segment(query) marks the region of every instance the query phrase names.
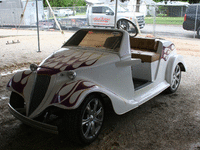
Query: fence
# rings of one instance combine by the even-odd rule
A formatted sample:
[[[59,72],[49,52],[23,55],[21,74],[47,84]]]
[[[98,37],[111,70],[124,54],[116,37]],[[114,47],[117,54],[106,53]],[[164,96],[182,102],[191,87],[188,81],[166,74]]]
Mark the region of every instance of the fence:
[[[141,29],[141,34],[152,34],[155,36],[162,36],[176,34],[182,36],[185,34],[190,34],[189,37],[196,37],[196,31],[199,27],[200,13],[200,6],[197,5],[196,8],[195,18],[193,24],[193,32],[184,30],[182,26],[183,26],[184,18],[185,12],[186,14],[187,6],[185,5],[175,6],[171,5],[167,6],[168,5],[147,5],[143,3],[142,5],[126,6],[122,5],[122,8],[129,9],[129,14],[139,9],[140,13],[142,13],[145,17],[145,25],[143,29]],[[64,22],[66,29],[74,27],[80,27],[87,26],[87,20],[86,13],[87,7],[83,6],[81,7],[53,7],[53,12],[59,22]],[[0,17],[0,26],[5,25],[4,18],[10,15],[9,20],[6,24],[12,24],[16,25],[19,23],[20,17],[22,10],[13,9],[11,10],[0,10],[0,14],[2,14]],[[49,29],[52,28],[56,28],[55,21],[54,23],[53,14],[48,7],[44,9],[42,16],[39,22],[40,28],[45,28]],[[29,13],[29,17],[25,17],[30,19],[29,25],[36,25],[36,22],[31,22],[33,15],[35,15],[35,11],[31,13]],[[174,24],[173,29],[171,28]],[[13,10],[15,10],[14,12],[13,14]]]

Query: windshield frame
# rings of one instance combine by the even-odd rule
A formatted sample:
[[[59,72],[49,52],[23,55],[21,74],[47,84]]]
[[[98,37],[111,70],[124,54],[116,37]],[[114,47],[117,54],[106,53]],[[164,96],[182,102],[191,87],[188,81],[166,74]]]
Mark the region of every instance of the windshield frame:
[[[81,29],[75,33],[62,47],[63,48],[70,46],[84,47],[88,47],[93,48],[97,50],[98,48],[98,51],[102,51],[113,52],[115,53],[120,51],[121,43],[122,43],[123,35],[124,33],[119,30],[105,29],[106,30],[98,29]],[[91,33],[89,32],[95,32],[94,35],[97,33],[98,33],[105,36],[102,37],[98,39],[101,40],[99,39],[103,40],[101,41],[100,42],[104,43],[99,46],[98,44],[97,46],[93,43],[91,43],[91,45],[84,44],[83,41],[85,37]],[[106,34],[108,34],[112,35],[107,38]],[[99,38],[94,38],[95,40]],[[105,38],[106,39],[101,39],[103,38]],[[96,41],[99,42],[98,40]]]

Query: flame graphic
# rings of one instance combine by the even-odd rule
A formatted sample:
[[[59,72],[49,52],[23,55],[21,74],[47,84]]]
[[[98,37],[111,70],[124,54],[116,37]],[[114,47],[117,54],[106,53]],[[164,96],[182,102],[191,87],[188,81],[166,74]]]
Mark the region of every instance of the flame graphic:
[[[162,58],[166,61],[167,61],[169,54],[175,49],[175,45],[173,44],[172,44],[168,46],[167,47],[163,46]]]
[[[42,67],[46,67],[51,68],[58,69],[61,71],[73,70],[78,68],[83,67],[91,66],[97,62],[101,57],[105,55],[104,53],[91,52],[87,51],[81,51],[75,50],[77,51],[71,50],[67,50],[67,51],[63,53],[59,53],[55,54],[46,60],[42,65]]]
[[[55,103],[59,103],[68,107],[71,107],[75,105],[82,93],[88,89],[97,86],[92,83],[88,81],[80,80],[77,81],[71,82],[72,83],[67,83],[64,85],[62,87],[55,95],[51,103],[51,104]]]
[[[23,95],[23,93],[24,89],[27,84],[27,82],[29,78],[29,76],[32,72],[30,70],[26,70],[26,71],[21,72],[15,75],[8,84],[7,87],[12,87],[14,90]]]

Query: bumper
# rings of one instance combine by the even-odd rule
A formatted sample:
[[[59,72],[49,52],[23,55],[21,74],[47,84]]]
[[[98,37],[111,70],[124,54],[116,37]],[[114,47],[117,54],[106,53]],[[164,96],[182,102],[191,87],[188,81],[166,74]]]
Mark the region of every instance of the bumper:
[[[185,30],[194,31],[195,25],[194,23],[185,21],[183,23],[183,29]]]
[[[140,29],[144,28],[145,24],[144,22],[143,24],[139,24]]]
[[[9,104],[8,103],[8,107],[11,114],[24,123],[30,126],[38,129],[43,131],[55,134],[58,134],[58,127],[56,126],[51,125],[47,124],[37,121],[34,120],[27,117],[23,115],[17,111]]]

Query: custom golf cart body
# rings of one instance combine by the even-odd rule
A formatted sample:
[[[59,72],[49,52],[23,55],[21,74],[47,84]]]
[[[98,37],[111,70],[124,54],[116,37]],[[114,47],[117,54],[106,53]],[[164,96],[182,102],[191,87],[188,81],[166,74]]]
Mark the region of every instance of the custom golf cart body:
[[[81,29],[74,34],[62,47],[60,50],[54,53],[44,60],[38,67],[33,65],[30,70],[26,70],[16,73],[7,85],[7,89],[21,96],[24,100],[26,113],[23,115],[18,111],[15,105],[12,106],[13,101],[9,103],[9,108],[12,114],[24,122],[31,125],[53,133],[57,133],[57,128],[52,128],[48,125],[43,123],[35,123],[35,119],[46,111],[52,108],[58,108],[64,110],[74,110],[83,106],[88,96],[93,95],[97,95],[103,100],[107,96],[107,100],[111,102],[115,112],[118,114],[123,114],[135,108],[149,100],[168,88],[173,92],[177,91],[180,81],[180,71],[187,71],[182,56],[176,54],[176,50],[173,43],[165,40],[156,39],[131,37],[127,32],[122,30],[96,29]]]

